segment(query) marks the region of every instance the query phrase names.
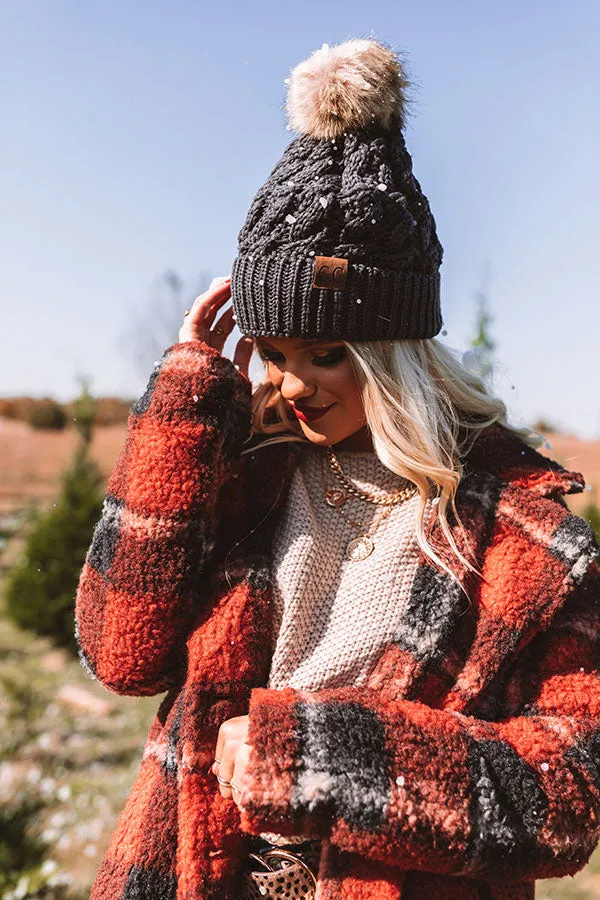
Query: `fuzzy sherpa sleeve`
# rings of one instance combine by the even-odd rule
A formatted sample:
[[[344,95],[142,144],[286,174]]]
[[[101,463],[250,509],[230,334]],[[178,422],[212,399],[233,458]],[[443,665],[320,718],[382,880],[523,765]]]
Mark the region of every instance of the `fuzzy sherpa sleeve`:
[[[597,668],[600,639],[600,573],[596,562],[588,559],[588,567],[549,627],[538,633],[515,657],[503,684],[499,713],[492,721],[408,700],[387,700],[379,689],[350,687],[309,692],[293,689],[253,689],[249,709],[251,755],[242,797],[242,828],[248,832],[311,833],[328,837],[337,848],[406,869],[505,880],[529,880],[574,874],[586,864],[600,837],[600,673]]]
[[[75,604],[75,628],[80,660],[89,674],[114,692],[133,695],[152,695],[166,690],[178,680],[185,665],[185,644],[196,606],[199,584],[210,557],[219,512],[217,496],[232,461],[238,457],[250,427],[251,383],[229,360],[202,341],[190,341],[169,346],[152,373],[145,394],[133,405],[128,422],[125,442],[109,480],[102,515],[96,527],[80,578]]]

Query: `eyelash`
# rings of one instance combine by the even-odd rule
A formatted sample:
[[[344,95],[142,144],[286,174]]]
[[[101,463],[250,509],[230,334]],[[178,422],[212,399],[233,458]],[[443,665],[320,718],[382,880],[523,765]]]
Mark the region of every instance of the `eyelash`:
[[[333,350],[326,354],[319,356],[313,356],[313,364],[317,366],[324,367],[337,365],[345,357],[346,353],[345,348],[341,347]],[[264,350],[259,352],[261,357],[265,362],[276,362],[284,359],[283,354],[276,353],[275,351]]]

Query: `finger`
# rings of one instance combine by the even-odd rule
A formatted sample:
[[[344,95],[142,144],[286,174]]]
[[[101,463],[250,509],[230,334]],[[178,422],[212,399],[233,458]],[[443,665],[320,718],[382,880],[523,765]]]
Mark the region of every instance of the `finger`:
[[[225,742],[224,722],[222,723],[219,729],[216,745],[214,753],[215,759],[222,761],[223,757],[222,758],[223,749]]]
[[[228,765],[226,757],[227,748],[227,744],[232,742],[236,737],[236,723],[235,718],[223,720],[219,728],[215,750],[215,758],[221,761],[220,771],[219,774],[223,776],[224,766]],[[231,768],[233,765],[233,757],[231,757],[230,762]]]
[[[248,744],[242,743],[238,748],[235,759],[233,774],[231,780],[234,786],[232,788],[232,798],[239,807],[244,789],[246,772],[248,767],[251,748]]]
[[[216,288],[226,283],[231,283],[231,275],[229,274],[225,276],[220,276],[214,277],[211,281],[207,290],[212,291]]]
[[[216,313],[220,305],[227,301],[229,295],[227,291],[228,282],[219,286],[224,288],[225,293],[221,292],[215,301],[213,291],[206,292],[195,299],[190,310],[187,312],[179,332],[179,342],[200,339],[211,343],[210,328]],[[217,306],[211,307],[211,303],[217,302]]]
[[[248,336],[243,336],[238,342],[234,353],[233,362],[241,373],[248,377],[249,366],[254,348],[254,341],[252,337]]]
[[[238,742],[227,740],[223,749],[223,755],[220,757],[221,763],[218,768],[218,777],[224,781],[230,782],[234,771],[234,763],[235,755],[237,750]],[[232,794],[232,790],[230,786],[222,783],[218,780],[219,790],[223,797],[227,798],[231,798]]]
[[[219,318],[215,324],[213,332],[216,336],[215,345],[216,343],[218,349],[222,350],[224,344],[227,338],[233,329],[235,323],[233,317],[233,308],[231,305]]]
[[[191,324],[195,325],[200,324],[210,328],[218,309],[228,300],[231,295],[231,288],[229,277],[227,280],[208,290],[195,298],[187,318]]]
[[[238,744],[234,762],[233,772],[231,780],[240,788],[243,786],[245,776],[248,766],[252,747],[246,743]]]

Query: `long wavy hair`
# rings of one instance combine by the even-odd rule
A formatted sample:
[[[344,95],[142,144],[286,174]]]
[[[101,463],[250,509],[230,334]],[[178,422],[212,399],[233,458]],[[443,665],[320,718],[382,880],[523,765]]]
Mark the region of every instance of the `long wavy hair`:
[[[417,485],[420,498],[416,526],[416,538],[424,554],[452,577],[457,576],[428,542],[425,533],[426,504],[434,486],[437,490],[436,503],[440,526],[452,552],[466,568],[479,575],[479,570],[459,551],[448,521],[448,507],[452,510],[457,526],[465,533],[457,511],[454,498],[463,473],[463,459],[481,431],[494,423],[502,424],[532,447],[539,447],[544,438],[527,428],[520,428],[507,423],[507,407],[502,400],[492,395],[483,381],[462,363],[457,353],[434,338],[390,341],[344,342],[362,397],[367,424],[377,457],[391,471]],[[269,382],[266,364],[264,380],[253,391],[253,411],[252,434],[266,436],[253,449],[284,441],[311,443],[303,436],[298,420],[287,415],[286,403],[279,390]]]

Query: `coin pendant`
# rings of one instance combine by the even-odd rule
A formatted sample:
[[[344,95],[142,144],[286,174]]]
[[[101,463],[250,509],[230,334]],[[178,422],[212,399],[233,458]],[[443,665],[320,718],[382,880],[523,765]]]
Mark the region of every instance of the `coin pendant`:
[[[341,507],[346,501],[346,493],[340,488],[333,488],[326,491],[325,498],[327,504],[332,507]]]
[[[363,536],[350,541],[346,549],[346,557],[352,560],[359,561],[368,557],[374,551],[374,543],[368,538]]]

